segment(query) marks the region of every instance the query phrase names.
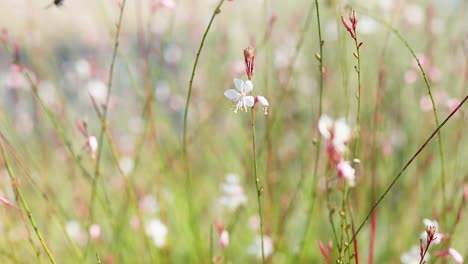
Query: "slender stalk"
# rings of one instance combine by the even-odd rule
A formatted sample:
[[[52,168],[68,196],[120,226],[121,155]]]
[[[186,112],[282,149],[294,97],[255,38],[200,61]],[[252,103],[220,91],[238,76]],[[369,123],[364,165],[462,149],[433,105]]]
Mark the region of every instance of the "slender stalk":
[[[377,207],[387,195],[401,176],[412,163],[421,152],[425,149],[427,145],[433,138],[441,129],[452,117],[463,105],[468,99],[468,94],[460,103],[449,115],[432,133],[424,142],[418,149],[415,153],[395,177],[384,192],[373,206],[367,215],[362,222],[350,241],[347,243],[349,244],[353,242],[365,224],[373,213]]]
[[[254,110],[252,107],[251,112],[251,117],[252,139],[252,148],[253,154],[254,172],[255,182],[257,194],[258,208],[258,212],[260,220],[260,227],[261,241],[262,263],[265,263],[264,244],[264,233],[262,205],[261,199],[262,191],[262,187],[260,186],[260,182],[257,171],[256,147],[255,121],[254,114]]]
[[[23,195],[21,190],[19,188],[11,167],[10,166],[6,153],[3,147],[3,143],[0,143],[0,150],[2,157],[4,161],[5,168],[6,168],[10,178],[13,187],[20,200],[21,204],[27,215],[31,225],[35,233],[47,255],[51,263],[55,264],[56,262],[46,243],[43,238],[41,233],[38,228],[35,220]]]
[[[123,14],[125,9],[126,1],[127,0],[123,0],[119,6],[120,9],[118,21],[116,25],[116,30],[112,55],[111,62],[109,69],[108,75],[107,92],[105,100],[105,104],[103,106],[103,118],[107,123],[109,103],[112,89],[114,69],[116,59],[119,45],[119,40],[123,18]],[[99,148],[98,149],[96,159],[92,192],[92,197],[96,191],[96,185],[98,181],[100,173],[100,167],[102,156],[102,152],[103,148],[102,146],[104,138],[104,127],[99,131],[98,144]]]
[[[400,33],[400,32],[388,23],[384,21],[380,18],[372,15],[367,12],[367,16],[368,15],[392,32],[403,44],[408,50],[416,61],[423,77],[427,90],[429,96],[432,104],[432,108],[436,126],[439,126],[440,123],[438,117],[435,101],[432,92],[431,87],[424,69],[421,64],[419,59],[414,51],[406,40]],[[438,144],[441,167],[440,171],[441,177],[442,201],[442,209],[446,207],[447,203],[446,192],[445,169],[445,163],[443,147],[442,138],[440,131],[437,134],[438,140]],[[446,215],[444,213],[444,218]]]
[[[384,87],[385,83],[385,62],[384,64],[385,55],[388,45],[389,33],[386,33],[384,41],[384,46],[380,55],[377,84],[377,88],[374,108],[373,119],[373,125],[370,145],[371,153],[374,153],[373,157],[371,161],[371,177],[372,199],[372,203],[376,202],[377,194],[377,165],[379,156],[377,146],[377,135],[379,123],[378,118],[380,111],[380,106],[382,102],[382,91]],[[369,243],[368,264],[374,264],[374,255],[375,241],[377,221],[377,210],[372,214],[371,221],[371,229]],[[354,232],[354,224],[353,226],[353,234]]]
[[[361,102],[361,67],[360,50],[358,41],[356,36],[354,39],[356,49],[357,59],[357,66],[356,70],[357,74],[358,89],[356,97],[357,97],[357,103],[356,124],[356,130],[353,149],[352,155],[353,159],[355,159],[357,154],[358,149],[358,145],[360,134],[360,124]]]
[[[197,240],[199,240],[198,230],[195,225],[193,221],[195,220],[194,213],[192,196],[192,184],[191,173],[189,163],[188,151],[187,146],[187,130],[188,122],[187,124],[189,107],[192,91],[194,78],[201,52],[204,46],[205,41],[212,24],[215,18],[221,11],[221,6],[225,0],[220,0],[218,4],[214,10],[210,20],[201,40],[192,69],[191,78],[190,78],[185,107],[183,123],[183,144],[182,142],[183,157],[185,166],[186,180],[187,198],[187,202],[189,210],[189,218],[191,222],[192,228]]]
[[[94,99],[91,97],[92,102],[96,112],[98,116],[101,121],[102,129],[110,147],[111,154],[113,158],[119,172],[124,179],[125,183],[126,190],[129,197],[129,202],[132,202],[138,218],[139,222],[143,224],[144,220],[138,205],[138,199],[135,192],[134,188],[133,183],[129,177],[123,170],[120,165],[119,161],[120,161],[118,152],[113,142],[114,142],[110,133],[104,114],[100,112],[96,103]],[[145,233],[143,227],[141,230],[144,240],[145,245],[149,253],[152,262],[153,258],[151,247],[151,243],[148,236]],[[117,235],[120,234],[116,231]],[[119,226],[124,226],[123,224]]]
[[[311,191],[311,200],[308,211],[306,223],[305,230],[302,234],[303,236],[301,240],[300,253],[304,248],[305,244],[305,238],[307,235],[309,229],[312,216],[317,194],[318,172],[318,167],[320,159],[321,145],[322,139],[319,134],[317,141],[315,155],[313,171],[313,179]],[[322,115],[323,107],[323,93],[324,81],[323,50],[324,42],[322,38],[321,29],[320,16],[320,12],[318,0],[315,0],[315,6],[317,23],[317,27],[319,46],[319,53],[317,58],[319,62],[319,96],[318,119]]]

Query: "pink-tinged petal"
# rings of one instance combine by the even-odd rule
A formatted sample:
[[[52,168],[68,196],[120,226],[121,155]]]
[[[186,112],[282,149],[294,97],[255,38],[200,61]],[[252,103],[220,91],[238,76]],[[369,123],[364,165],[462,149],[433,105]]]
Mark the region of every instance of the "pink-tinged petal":
[[[224,96],[233,101],[237,100],[241,95],[240,93],[233,89],[229,89],[224,92]]]
[[[10,207],[17,208],[12,202],[5,198],[1,196],[0,197],[0,202],[1,202],[6,205]]]
[[[333,120],[329,117],[326,115],[322,115],[319,120],[318,127],[320,132],[322,136],[326,139],[330,138],[331,134],[330,135],[330,130],[333,126]]]
[[[221,234],[220,235],[220,244],[222,248],[226,248],[228,246],[229,242],[229,234],[227,230],[222,230]]]
[[[341,144],[343,144],[348,141],[351,135],[351,129],[346,122],[347,121],[343,118],[341,118],[337,120],[334,125],[334,140],[338,141]]]
[[[244,98],[246,106],[251,107],[253,107],[255,102],[255,100],[253,96],[245,96],[245,100]]]
[[[345,161],[340,161],[338,165],[337,164],[337,168],[339,175],[347,180],[350,186],[354,186],[355,182],[354,183],[355,177],[355,172],[354,168],[352,168],[349,162]]]
[[[243,91],[244,82],[240,79],[234,78],[234,80],[233,80],[236,90],[240,92],[241,94]]]
[[[87,143],[90,151],[93,156],[96,152],[98,148],[98,142],[95,136],[89,136],[87,140]]]
[[[267,107],[269,106],[269,102],[268,101],[265,97],[261,96],[257,96],[256,99],[261,105],[262,103],[262,106]]]
[[[248,93],[252,91],[253,89],[253,83],[249,80],[247,80],[244,84],[244,93]]]
[[[456,250],[452,248],[449,248],[448,252],[449,252],[450,256],[451,255],[455,262],[459,263],[463,263],[464,261],[464,260],[460,253]]]

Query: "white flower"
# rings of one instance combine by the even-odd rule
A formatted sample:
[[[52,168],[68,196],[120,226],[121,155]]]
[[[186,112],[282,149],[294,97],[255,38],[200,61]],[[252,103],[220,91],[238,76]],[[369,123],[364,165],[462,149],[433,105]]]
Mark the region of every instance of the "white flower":
[[[98,148],[98,142],[95,136],[89,136],[88,135],[86,144],[89,149],[89,151],[92,157],[95,157],[95,154]]]
[[[441,241],[442,235],[443,234],[439,233],[439,225],[437,221],[436,220],[424,219],[423,222],[425,227],[435,227],[435,231],[434,235],[435,239],[432,243],[433,244],[439,244]],[[423,232],[422,232],[420,237],[423,241],[424,244],[427,240],[427,232],[425,231]]]
[[[254,255],[258,258],[262,258],[261,241],[262,243],[261,238],[260,236],[256,236],[254,243],[249,246],[248,251],[250,254]],[[266,258],[272,255],[273,251],[274,251],[272,239],[268,236],[264,236],[263,239],[263,246],[265,257]]]
[[[339,177],[341,177],[347,180],[349,185],[352,186],[356,185],[355,184],[355,170],[353,169],[348,161],[343,161],[343,160],[338,163],[337,168]]]
[[[153,219],[149,221],[149,222],[146,226],[146,231],[147,235],[151,238],[156,246],[156,247],[161,248],[165,246],[166,241],[166,237],[168,233],[168,231],[167,226],[158,219]]]
[[[107,95],[107,85],[101,80],[97,79],[93,79],[87,82],[86,89],[88,92],[94,99],[98,105],[101,105],[105,103]]]
[[[235,112],[239,110],[243,111],[247,111],[247,107],[251,107],[253,106],[255,101],[253,96],[249,95],[253,88],[253,83],[249,80],[245,81],[245,82],[239,79],[235,78],[234,80],[234,84],[236,89],[229,89],[224,92],[224,95],[234,103],[236,107]]]
[[[437,221],[436,220],[424,219],[423,222],[425,227],[435,227],[435,231],[434,235],[435,239],[431,244],[439,244],[441,241],[442,235],[443,234],[439,233],[439,225]],[[427,232],[425,231],[421,233],[420,238],[425,245],[427,241]]]
[[[464,260],[460,253],[456,250],[452,248],[450,248],[449,247],[448,252],[454,260],[455,262],[459,263],[463,263],[464,261]]]
[[[97,224],[92,224],[89,229],[89,233],[92,238],[96,239],[100,237],[101,235],[101,229],[99,225]]]
[[[403,253],[400,257],[401,263],[406,264],[419,264],[420,262],[420,250],[419,246],[414,246],[407,252]],[[430,257],[428,252],[425,256],[424,259],[424,261],[428,261]]]
[[[119,161],[119,165],[122,170],[125,174],[127,176],[129,176],[130,172],[131,174],[134,168],[134,161],[131,157],[127,156],[122,156]]]
[[[226,248],[228,246],[229,242],[229,234],[227,230],[222,230],[220,234],[220,238],[219,241],[222,248]]]
[[[326,115],[322,115],[319,120],[318,128],[320,132],[325,139],[331,139],[334,147],[337,151],[343,154],[346,149],[346,145],[351,136],[351,130],[343,117],[335,121]]]
[[[233,173],[226,175],[226,182],[221,185],[221,189],[223,193],[218,202],[223,206],[224,206],[231,210],[235,210],[239,207],[247,202],[247,198],[242,187],[239,182],[238,175]]]
[[[65,225],[65,229],[69,237],[77,242],[81,245],[84,245],[86,242],[87,238],[87,234],[84,232],[83,231],[79,222],[75,220],[74,220],[67,222]]]
[[[264,96],[258,96],[255,98],[255,102],[259,102],[263,107],[265,115],[269,114],[268,113],[269,102],[268,101]]]

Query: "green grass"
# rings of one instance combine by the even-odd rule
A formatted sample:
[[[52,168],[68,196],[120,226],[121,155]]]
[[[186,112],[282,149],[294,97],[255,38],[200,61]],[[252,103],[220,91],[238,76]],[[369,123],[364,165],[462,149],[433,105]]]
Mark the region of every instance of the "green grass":
[[[249,248],[261,231],[251,225],[259,215],[258,190],[261,194],[264,235],[272,239],[274,252],[265,258],[266,263],[325,263],[317,241],[334,241],[331,262],[356,263],[352,238],[356,235],[360,263],[400,263],[400,256],[419,243],[419,236],[424,230],[423,219],[437,219],[442,233],[447,234],[442,243],[429,248],[430,263],[452,263],[450,258],[436,257],[432,254],[452,247],[467,257],[465,234],[468,230],[463,192],[468,192],[468,150],[466,106],[462,106],[440,129],[440,140],[436,134],[407,168],[402,169],[437,128],[432,104],[426,112],[419,106],[431,87],[439,125],[450,115],[449,99],[463,100],[468,94],[468,56],[465,20],[468,7],[462,0],[455,10],[433,4],[433,15],[426,16],[431,5],[423,1],[403,2],[385,12],[376,1],[364,6],[357,3],[348,4],[357,10],[357,43],[350,36],[342,24],[341,15],[348,19],[348,10],[335,1],[293,1],[287,4],[280,1],[178,1],[174,9],[162,8],[150,14],[150,1],[128,1],[124,5],[120,35],[115,31],[121,10],[116,5],[66,1],[63,7],[46,9],[36,3],[31,14],[23,13],[8,21],[3,17],[13,17],[5,10],[14,8],[14,2],[7,0],[0,8],[8,38],[0,50],[0,143],[4,154],[0,162],[0,194],[18,208],[0,204],[0,263],[46,263],[54,259],[58,263],[98,263],[97,254],[102,263],[210,263],[210,259],[217,263],[261,263],[262,259],[250,253]],[[330,168],[326,142],[317,129],[320,112],[336,119],[343,116],[354,131],[343,159],[360,158],[360,164],[351,163],[356,170],[356,186],[345,185],[348,195],[339,187],[335,168]],[[250,45],[255,49],[254,96],[264,95],[271,104],[267,116],[257,104],[254,109],[256,166],[253,159],[251,113],[234,113],[232,103],[222,94],[233,87],[232,78],[247,80],[243,66],[243,50]],[[228,173],[237,174],[248,201],[234,211],[218,203]],[[98,102],[94,107],[86,87],[92,79],[103,81],[110,93],[107,110]],[[86,139],[76,128],[75,122],[87,119],[89,135],[99,137],[99,159],[93,159],[85,147]],[[153,241],[145,228],[153,219],[158,219],[168,228],[163,247]],[[11,67],[14,57],[14,42],[19,46],[19,64],[27,69],[16,77],[25,83],[11,88]],[[356,122],[358,109],[355,46],[360,40],[360,117]],[[376,208],[375,241],[371,240],[371,221],[364,222],[374,204],[387,191]],[[219,243],[216,218],[230,234],[229,245],[223,249]],[[411,25],[404,14],[417,4],[422,12],[422,21]],[[83,58],[90,64],[90,73],[79,76],[75,62]],[[99,225],[101,232],[98,238],[91,238],[88,229],[93,223]],[[375,17],[373,32],[365,33],[365,17]],[[72,220],[80,224],[78,235],[66,230]],[[404,75],[412,70],[418,75],[415,83],[408,83]],[[218,3],[222,3],[210,28],[209,21]],[[152,199],[156,201],[155,210],[141,204]],[[421,68],[415,66],[414,55],[420,56]],[[369,247],[374,244],[373,262],[369,258]],[[426,25],[439,25],[439,31],[431,31]],[[320,12],[320,37],[318,29],[317,5]],[[44,86],[45,80],[53,84],[52,89]],[[130,165],[122,163],[123,158],[134,162]],[[331,221],[337,230],[335,240]],[[428,76],[425,83],[421,69]],[[107,82],[112,71],[112,83]]]

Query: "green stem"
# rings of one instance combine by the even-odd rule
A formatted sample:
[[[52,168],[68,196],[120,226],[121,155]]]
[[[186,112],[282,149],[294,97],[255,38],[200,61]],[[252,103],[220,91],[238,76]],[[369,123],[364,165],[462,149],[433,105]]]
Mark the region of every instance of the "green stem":
[[[311,192],[312,196],[308,211],[305,230],[302,234],[303,236],[301,240],[300,253],[304,248],[305,244],[305,238],[307,235],[309,229],[313,211],[315,204],[317,194],[318,172],[318,167],[320,159],[321,145],[321,141],[322,139],[319,134],[317,141],[314,163],[312,188]],[[323,48],[324,44],[321,33],[320,12],[319,7],[318,0],[315,0],[315,5],[317,22],[317,26],[319,45],[319,58],[317,58],[319,62],[319,100],[318,119],[322,115],[323,107],[323,95],[324,79],[323,72],[324,74],[323,61]]]
[[[124,10],[125,8],[126,0],[122,0],[120,7],[120,11],[118,21],[116,25],[116,31],[114,40],[114,44],[111,62],[109,69],[108,77],[107,92],[105,102],[103,106],[103,119],[107,122],[109,103],[112,89],[114,68],[118,50],[119,44],[119,39],[123,17]],[[98,139],[98,146],[99,146],[96,158],[95,175],[93,183],[92,196],[96,190],[96,185],[99,178],[100,172],[100,163],[102,156],[102,152],[103,148],[102,146],[104,138],[104,126],[100,131]]]
[[[18,186],[18,184],[13,174],[12,168],[10,167],[8,159],[5,151],[3,147],[3,143],[0,143],[0,150],[4,163],[5,166],[9,175],[12,185],[20,200],[22,206],[26,213],[35,233],[47,255],[48,256],[51,263],[55,264],[56,262],[53,256],[43,238],[41,233],[38,228],[36,222],[22,193]]]
[[[199,240],[198,230],[193,222],[194,220],[194,211],[192,203],[193,203],[191,171],[190,170],[188,153],[187,144],[187,130],[188,122],[187,124],[189,107],[190,102],[195,74],[200,56],[202,50],[207,36],[213,22],[216,16],[221,12],[220,8],[225,0],[220,0],[218,4],[214,10],[210,20],[201,40],[192,69],[191,78],[190,78],[185,107],[183,123],[183,141],[182,145],[183,153],[183,158],[185,166],[186,178],[187,197],[187,201],[189,212],[189,219],[191,220],[192,230],[195,234],[197,240]]]
[[[439,126],[439,121],[435,101],[433,97],[431,87],[426,74],[421,64],[419,59],[414,51],[406,40],[400,33],[400,32],[388,23],[378,17],[372,15],[367,12],[367,16],[368,15],[379,23],[384,26],[394,34],[403,44],[408,50],[416,61],[423,77],[427,90],[429,96],[432,104],[432,108],[435,121],[437,126]],[[438,140],[438,144],[441,167],[440,171],[441,177],[442,201],[442,210],[446,209],[447,203],[446,192],[445,169],[445,162],[443,149],[442,138],[440,131],[437,134]],[[444,214],[444,218],[445,216],[448,214]]]
[[[254,110],[252,107],[251,112],[251,117],[252,139],[252,148],[253,154],[254,172],[255,182],[257,194],[258,210],[258,212],[260,220],[260,225],[261,245],[262,259],[262,263],[265,263],[264,244],[264,235],[263,216],[261,199],[262,191],[262,187],[260,186],[260,182],[257,171],[256,147],[255,121],[254,114]]]
[[[373,206],[364,219],[350,241],[347,243],[351,244],[356,238],[360,231],[381,202],[384,199],[391,189],[406,170],[416,158],[425,148],[427,145],[441,129],[463,105],[468,99],[468,94],[460,103],[450,114],[432,133],[424,142],[410,159],[395,177],[384,192]]]

